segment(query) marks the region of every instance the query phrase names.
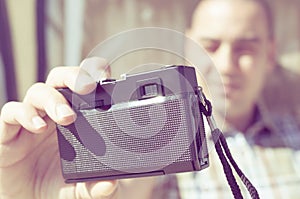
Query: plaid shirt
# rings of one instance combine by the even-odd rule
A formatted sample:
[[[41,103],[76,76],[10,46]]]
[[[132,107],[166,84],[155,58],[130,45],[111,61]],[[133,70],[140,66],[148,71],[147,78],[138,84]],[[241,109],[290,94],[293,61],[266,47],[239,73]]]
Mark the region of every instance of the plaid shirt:
[[[244,133],[233,130],[225,134],[231,152],[237,163],[241,169],[257,189],[261,198],[272,198],[276,199],[287,198],[291,199],[300,197],[300,131],[296,121],[293,117],[286,115],[270,115],[259,106],[256,116],[256,122]],[[214,198],[233,198],[219,159],[215,151],[213,143],[211,141],[208,145],[210,153],[210,167],[199,172],[194,172],[165,176],[160,179],[154,191],[153,199],[195,199],[203,198],[207,199]],[[251,198],[241,183],[239,178],[237,177],[242,193],[245,198]]]

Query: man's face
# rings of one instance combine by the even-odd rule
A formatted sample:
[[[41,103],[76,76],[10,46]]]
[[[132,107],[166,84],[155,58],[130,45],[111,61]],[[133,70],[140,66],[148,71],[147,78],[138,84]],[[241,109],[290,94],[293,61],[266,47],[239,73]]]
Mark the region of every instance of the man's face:
[[[203,73],[205,80],[209,86],[209,90],[214,94],[214,101],[223,101],[226,96],[226,117],[237,117],[247,111],[251,111],[257,99],[263,86],[266,75],[272,64],[273,44],[269,36],[268,28],[266,18],[261,7],[257,3],[249,1],[234,1],[212,0],[203,2],[197,10],[193,20],[192,27],[188,34],[193,39],[200,43],[206,50],[211,57],[215,65],[209,67],[216,67],[219,77],[216,77],[211,68],[207,68]]]

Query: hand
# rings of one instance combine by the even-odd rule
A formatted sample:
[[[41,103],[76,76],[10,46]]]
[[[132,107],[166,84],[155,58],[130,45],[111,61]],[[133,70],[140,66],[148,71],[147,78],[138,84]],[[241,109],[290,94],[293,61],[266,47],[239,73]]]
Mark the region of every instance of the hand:
[[[3,199],[11,198],[16,199],[50,199],[105,198],[115,198],[118,190],[118,181],[108,181],[70,184],[65,184],[61,173],[55,122],[66,126],[75,120],[76,115],[65,99],[55,88],[68,87],[75,92],[82,94],[86,94],[94,90],[96,86],[96,80],[107,65],[103,59],[97,58],[91,58],[84,61],[80,67],[58,67],[53,69],[49,74],[46,83],[37,83],[30,87],[26,94],[23,102],[9,102],[3,106],[1,113],[0,126],[0,198]]]

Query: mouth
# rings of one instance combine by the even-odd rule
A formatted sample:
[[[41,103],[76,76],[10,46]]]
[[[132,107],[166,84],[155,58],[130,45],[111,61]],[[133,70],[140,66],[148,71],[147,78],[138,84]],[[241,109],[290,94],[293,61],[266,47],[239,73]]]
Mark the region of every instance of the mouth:
[[[225,82],[224,81],[223,86],[226,92],[228,89],[228,91],[232,91],[241,89],[241,83],[233,82]]]
[[[230,99],[235,97],[233,96],[238,96],[238,94],[242,89],[242,83],[240,82],[234,81],[236,82],[230,81],[228,81],[223,83],[224,93],[227,99]]]

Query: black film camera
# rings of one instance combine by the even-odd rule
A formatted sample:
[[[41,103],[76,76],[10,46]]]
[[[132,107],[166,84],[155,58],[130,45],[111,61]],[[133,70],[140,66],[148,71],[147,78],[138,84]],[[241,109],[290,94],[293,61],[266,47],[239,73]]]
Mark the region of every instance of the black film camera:
[[[208,153],[203,123],[203,117],[199,107],[198,86],[194,67],[184,66],[167,66],[157,70],[125,76],[119,80],[106,80],[99,82],[95,91],[87,95],[79,95],[72,92],[68,89],[59,89],[77,113],[77,120],[72,124],[67,126],[57,125],[59,146],[63,176],[67,182],[75,182],[104,179],[114,179],[149,176],[191,171],[198,171],[208,167]]]

